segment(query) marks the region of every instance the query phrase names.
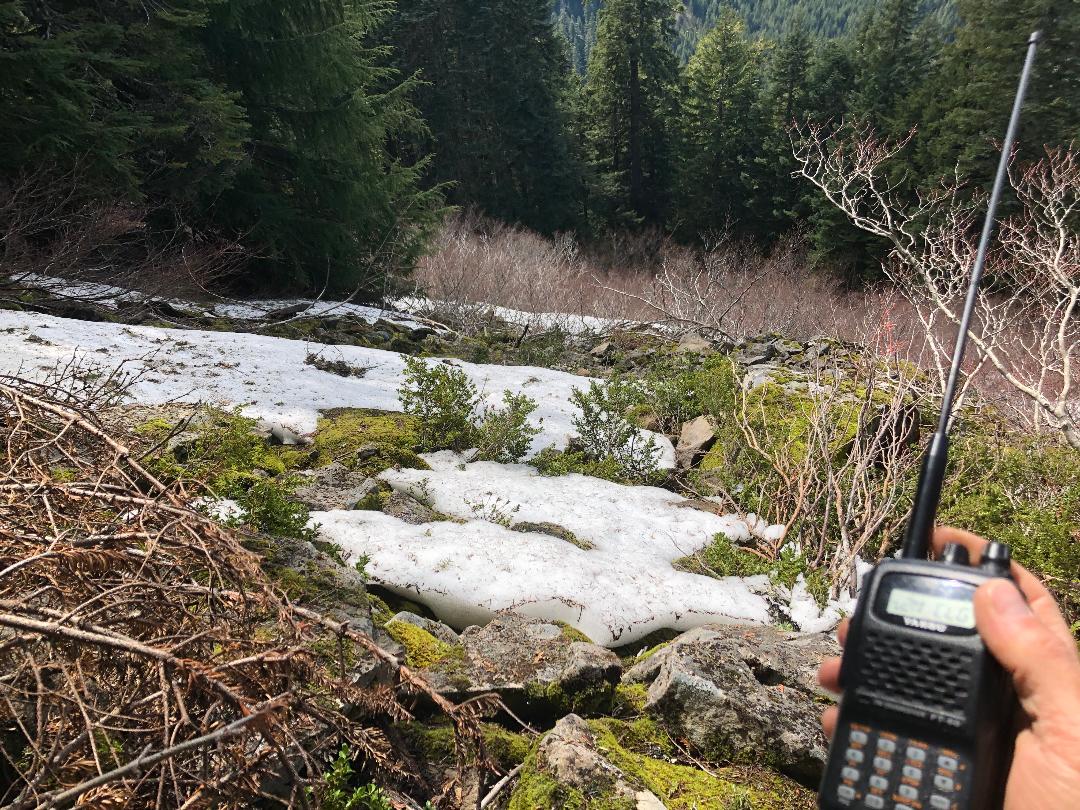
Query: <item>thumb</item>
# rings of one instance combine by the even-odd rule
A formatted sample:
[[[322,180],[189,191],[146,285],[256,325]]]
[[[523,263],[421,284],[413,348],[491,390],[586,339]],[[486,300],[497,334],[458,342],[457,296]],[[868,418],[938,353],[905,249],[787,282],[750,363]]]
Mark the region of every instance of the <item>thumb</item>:
[[[975,595],[974,604],[977,628],[989,650],[1013,677],[1019,698],[1027,714],[1035,721],[1046,720],[1056,715],[1075,717],[1080,710],[1080,665],[1076,649],[1045,625],[1030,608],[1018,589],[1009,579],[997,579],[982,585]]]

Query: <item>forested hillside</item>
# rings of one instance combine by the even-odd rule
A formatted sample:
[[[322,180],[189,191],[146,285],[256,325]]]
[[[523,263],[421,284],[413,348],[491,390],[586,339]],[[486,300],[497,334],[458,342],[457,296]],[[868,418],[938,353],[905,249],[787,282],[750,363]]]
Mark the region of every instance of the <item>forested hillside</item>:
[[[767,249],[790,232],[808,233],[819,259],[855,281],[877,273],[881,251],[794,175],[790,128],[794,122],[858,119],[889,137],[919,132],[899,157],[898,188],[913,193],[958,169],[976,185],[988,182],[1028,31],[1042,26],[1049,36],[1038,65],[1022,147],[1026,157],[1080,135],[1080,66],[1075,57],[1080,9],[1066,0],[957,0],[955,29],[917,0],[889,0],[872,4],[744,4],[735,9],[697,2],[682,16],[665,0],[609,0],[601,5],[563,5],[558,13],[597,39],[586,60],[569,54],[547,0],[507,0],[478,6],[461,0],[314,0],[283,11],[267,0],[178,0],[166,9],[113,0],[96,4],[0,2],[0,171],[10,188],[34,187],[36,204],[55,197],[69,223],[93,215],[109,228],[76,228],[102,242],[92,250],[132,263],[172,250],[170,261],[190,261],[179,247],[189,241],[227,257],[232,285],[247,289],[325,289],[378,299],[396,287],[427,248],[447,202],[547,233],[573,231],[586,241],[619,229],[660,228],[691,244],[721,230]],[[44,228],[19,244],[28,256],[61,231]],[[709,28],[691,53],[684,48],[690,17]]]
[[[682,11],[676,17],[677,40],[674,47],[682,62],[688,61],[703,36],[716,25],[727,9],[733,10],[744,22],[749,33],[774,37],[782,35],[795,20],[813,35],[825,37],[839,36],[852,29],[867,11],[879,4],[878,0],[844,0],[840,2],[826,2],[822,0],[684,0]],[[598,11],[604,0],[556,0],[554,13],[561,32],[571,46],[574,64],[580,72],[584,72],[590,51],[596,40]],[[946,25],[954,24],[954,9],[952,0],[927,0],[920,6],[923,12],[932,15]]]

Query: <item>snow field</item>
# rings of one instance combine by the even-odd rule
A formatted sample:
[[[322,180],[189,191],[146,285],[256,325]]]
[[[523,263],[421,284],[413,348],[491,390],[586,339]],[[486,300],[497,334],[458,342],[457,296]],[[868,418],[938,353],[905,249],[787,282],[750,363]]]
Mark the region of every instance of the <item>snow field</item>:
[[[253,334],[171,329],[72,320],[21,312],[0,311],[0,332],[7,332],[0,358],[0,373],[41,379],[76,353],[109,369],[126,360],[128,372],[144,372],[130,393],[141,404],[159,404],[174,401],[205,402],[226,407],[240,406],[246,415],[281,424],[302,435],[315,430],[320,410],[343,407],[401,410],[396,391],[403,381],[404,357],[398,353],[361,347],[337,346]],[[533,367],[474,364],[450,360],[467,374],[482,394],[482,405],[501,406],[504,389],[529,395],[539,406],[530,419],[535,423],[542,419],[541,432],[533,440],[532,453],[547,447],[564,448],[573,432],[571,389],[588,385],[589,378]],[[304,361],[312,354],[366,369],[363,376],[344,377],[315,368]],[[663,466],[674,467],[674,448],[664,436],[656,435]]]
[[[367,570],[381,585],[429,605],[443,620],[458,627],[486,622],[496,611],[510,609],[526,615],[569,622],[602,645],[619,646],[632,643],[660,628],[687,630],[705,623],[743,621],[770,623],[770,605],[787,614],[798,629],[809,633],[829,630],[854,607],[854,598],[845,598],[821,610],[801,579],[789,590],[772,584],[766,576],[718,579],[676,571],[670,563],[704,548],[719,533],[740,544],[762,529],[760,518],[723,517],[681,505],[687,500],[664,489],[619,484],[579,475],[543,477],[532,467],[485,462],[467,463],[457,454],[447,452],[424,455],[432,470],[388,470],[380,476],[396,490],[421,498],[436,510],[465,522],[436,522],[415,527],[379,513],[356,511],[312,513],[322,535],[355,555],[368,555]],[[595,547],[584,550],[563,539],[540,533],[512,531],[507,526],[518,522],[554,523]]]
[[[717,532],[739,541],[772,528],[678,506],[681,497],[661,489],[624,486],[576,475],[545,479],[525,465],[464,464],[454,454],[431,454],[432,471],[388,471],[384,476],[393,487],[424,495],[440,511],[464,521],[413,526],[380,513],[332,512],[312,515],[324,534],[355,554],[370,554],[369,572],[387,586],[428,603],[441,617],[458,626],[481,622],[501,608],[573,624],[601,643],[619,647],[663,627],[681,630],[716,621],[769,621],[769,605],[780,601],[800,630],[829,630],[854,602],[850,598],[821,611],[800,582],[790,593],[777,591],[764,577],[716,579],[674,571],[670,561],[701,549]],[[0,311],[0,373],[42,380],[75,355],[108,369],[127,361],[127,371],[142,374],[129,393],[138,403],[201,402],[242,409],[247,415],[283,425],[301,434],[314,431],[320,410],[343,407],[401,410],[397,397],[405,359],[393,352],[238,333],[167,329],[65,319],[24,312]],[[471,364],[453,360],[482,392],[485,404],[500,406],[503,389],[527,394],[539,403],[533,418],[544,420],[531,450],[565,446],[573,431],[570,389],[587,385],[589,378],[538,368]],[[586,551],[554,536],[510,531],[503,522],[554,522],[596,546]],[[310,353],[366,369],[362,376],[340,377],[305,363]],[[673,466],[675,452],[666,437],[656,436],[664,466]]]

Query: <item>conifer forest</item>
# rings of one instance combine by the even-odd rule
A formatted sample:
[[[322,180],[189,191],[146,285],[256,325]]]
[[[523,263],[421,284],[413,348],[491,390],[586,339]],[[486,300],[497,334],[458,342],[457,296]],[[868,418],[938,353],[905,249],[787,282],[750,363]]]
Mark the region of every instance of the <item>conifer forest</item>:
[[[33,172],[79,177],[78,196],[131,204],[154,239],[242,240],[249,253],[238,282],[253,289],[359,289],[373,298],[406,274],[426,248],[450,205],[546,233],[573,232],[585,239],[616,229],[660,228],[688,244],[720,231],[752,239],[765,249],[793,230],[809,235],[819,268],[857,282],[875,277],[882,251],[795,179],[789,127],[796,122],[862,120],[887,137],[916,133],[894,168],[896,181],[914,193],[958,172],[976,185],[988,184],[1027,33],[1040,26],[1049,36],[1034,82],[1022,147],[1032,154],[1080,135],[1080,8],[1067,0],[919,2],[912,0],[669,2],[665,0],[501,0],[497,2],[402,0],[306,0],[281,6],[268,0],[171,0],[166,4],[6,0],[0,4],[0,172],[8,181]]]

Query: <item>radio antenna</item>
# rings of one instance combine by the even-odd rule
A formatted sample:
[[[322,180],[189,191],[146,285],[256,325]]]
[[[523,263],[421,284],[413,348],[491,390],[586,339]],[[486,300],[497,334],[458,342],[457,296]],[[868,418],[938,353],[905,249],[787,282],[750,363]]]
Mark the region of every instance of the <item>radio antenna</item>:
[[[1022,107],[1030,79],[1037,49],[1042,37],[1041,32],[1036,31],[1029,37],[1026,56],[1005,139],[973,268],[971,281],[958,331],[955,348],[943,397],[939,421],[922,466],[914,506],[902,550],[902,557],[923,559],[927,556],[938,509],[944,477],[949,443],[949,432],[955,396],[988,251],[996,222],[996,213],[1002,192],[1020,120]]]

